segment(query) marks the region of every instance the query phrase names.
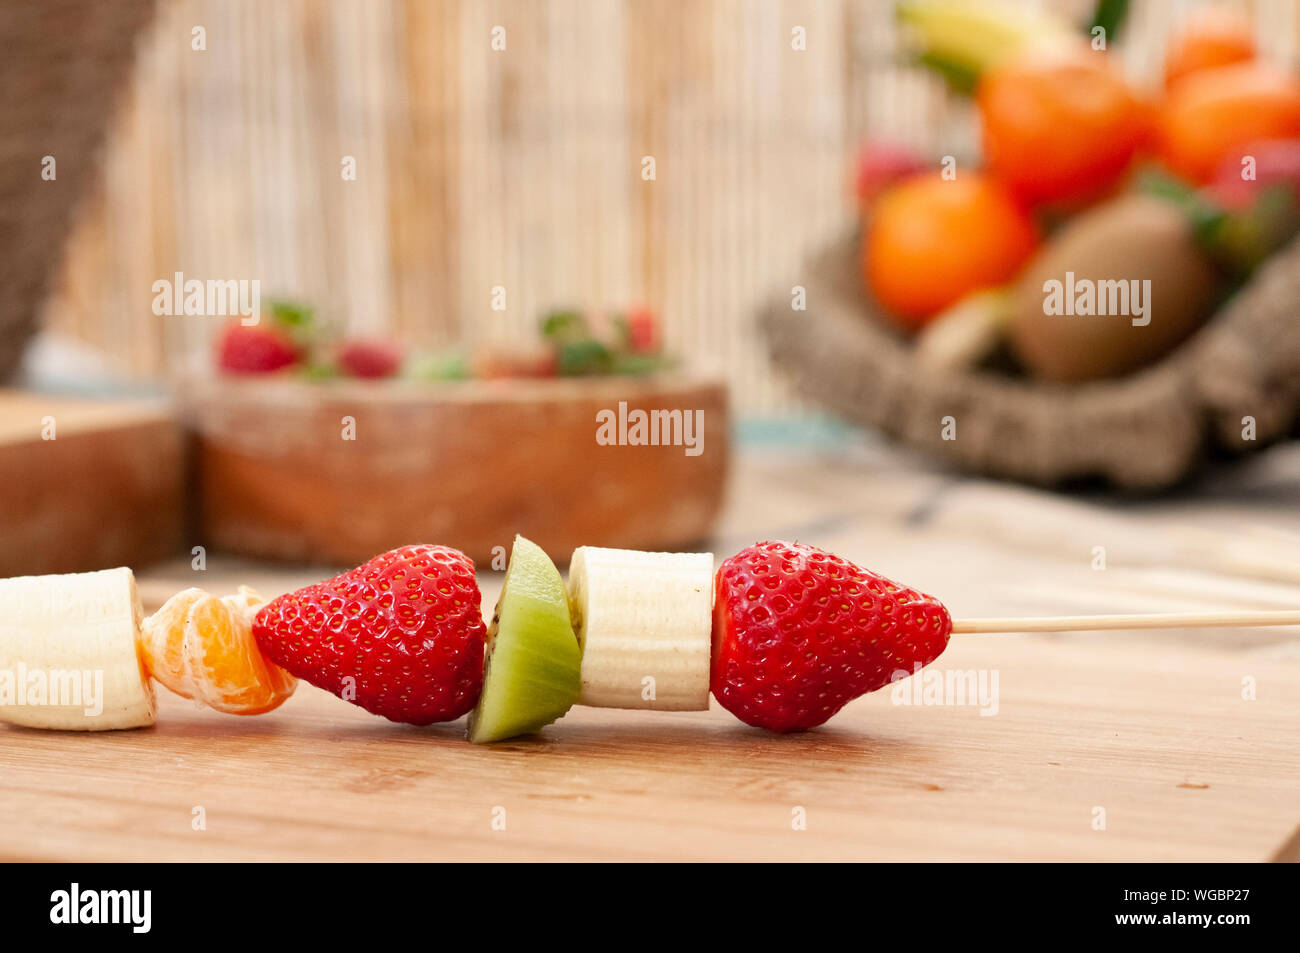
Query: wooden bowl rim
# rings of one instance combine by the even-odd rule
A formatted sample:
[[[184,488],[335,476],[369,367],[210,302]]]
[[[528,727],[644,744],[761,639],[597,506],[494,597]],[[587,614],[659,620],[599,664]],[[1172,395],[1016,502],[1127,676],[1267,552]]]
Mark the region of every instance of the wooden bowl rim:
[[[175,392],[183,405],[198,405],[209,401],[256,400],[293,405],[347,402],[374,404],[520,403],[599,400],[631,400],[670,393],[685,393],[702,390],[726,390],[726,381],[719,376],[702,372],[672,371],[638,377],[610,377],[429,381],[405,379],[370,380],[340,379],[313,381],[294,376],[258,376],[212,375],[176,384]]]

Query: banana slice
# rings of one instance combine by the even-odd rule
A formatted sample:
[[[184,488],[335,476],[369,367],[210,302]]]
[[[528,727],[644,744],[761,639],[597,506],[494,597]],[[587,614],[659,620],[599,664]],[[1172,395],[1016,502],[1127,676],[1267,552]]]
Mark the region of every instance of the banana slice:
[[[708,706],[711,645],[713,556],[709,553],[657,553],[580,546],[572,555],[568,586],[571,614],[582,650],[580,704],[597,707],[670,710],[706,710]]]
[[[136,650],[143,612],[132,571],[126,567],[96,572],[0,579],[0,720],[31,727],[72,730],[102,730],[141,727],[154,724],[156,708],[154,691]]]

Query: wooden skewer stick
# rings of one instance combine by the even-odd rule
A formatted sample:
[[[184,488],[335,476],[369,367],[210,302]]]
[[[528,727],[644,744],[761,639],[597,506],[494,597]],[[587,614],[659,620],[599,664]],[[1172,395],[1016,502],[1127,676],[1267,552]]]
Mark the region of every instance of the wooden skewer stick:
[[[954,619],[952,633],[1002,633],[1169,628],[1266,626],[1273,625],[1300,625],[1300,610],[1260,611],[1242,611],[1238,611],[1043,617]]]

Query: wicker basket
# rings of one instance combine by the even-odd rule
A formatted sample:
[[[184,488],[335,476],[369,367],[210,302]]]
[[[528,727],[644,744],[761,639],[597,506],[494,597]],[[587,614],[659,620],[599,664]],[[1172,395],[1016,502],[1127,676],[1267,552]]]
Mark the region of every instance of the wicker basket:
[[[42,0],[0,4],[0,37],[4,37],[4,55],[0,57],[0,384],[12,375],[36,326],[39,308],[62,261],[62,250],[73,222],[75,208],[97,180],[99,151],[110,119],[115,95],[128,75],[137,37],[152,17],[155,0]],[[44,156],[54,156],[56,177],[48,181],[41,176]]]
[[[807,312],[792,310],[788,296],[773,301],[759,316],[774,360],[806,395],[849,420],[876,428],[961,469],[1043,485],[1097,478],[1128,489],[1159,489],[1178,482],[1214,451],[1246,452],[1289,435],[1296,424],[1300,397],[1300,240],[1273,256],[1200,332],[1160,363],[1126,377],[1074,386],[1046,385],[984,370],[936,376],[918,366],[910,346],[876,311],[864,290],[859,265],[860,234],[847,234],[812,259],[806,271]],[[943,439],[943,417],[956,418],[956,439]],[[1255,418],[1255,439],[1243,439],[1244,417]]]

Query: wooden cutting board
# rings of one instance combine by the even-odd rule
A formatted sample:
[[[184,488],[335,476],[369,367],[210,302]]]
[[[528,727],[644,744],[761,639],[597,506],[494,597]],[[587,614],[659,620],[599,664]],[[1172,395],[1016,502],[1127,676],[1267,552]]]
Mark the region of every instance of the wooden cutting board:
[[[0,500],[3,504],[3,530],[0,534],[0,576],[84,571],[120,565],[142,566],[181,552],[184,464],[182,435],[170,412],[158,403],[141,401],[95,401],[0,390]]]
[[[976,706],[899,705],[885,691],[854,702],[825,728],[804,735],[774,736],[742,726],[724,711],[672,714],[576,709],[537,738],[481,748],[465,743],[463,723],[419,729],[388,723],[306,685],[278,712],[246,719],[200,711],[162,691],[158,725],[148,730],[89,736],[0,728],[0,859],[771,859],[1300,860],[1300,645],[1295,630],[1196,633],[958,637],[933,669],[998,673],[998,713],[983,717]],[[770,455],[746,453],[714,551],[723,556],[760,537],[806,538],[943,597],[959,614],[1014,615],[1053,606],[1070,611],[1127,611],[1296,605],[1300,587],[1215,574],[1167,560],[1167,531],[1217,533],[1220,543],[1251,541],[1251,521],[1268,522],[1267,547],[1300,550],[1300,512],[1291,489],[1263,470],[1236,471],[1226,489],[1124,509],[1063,501],[917,472],[870,453],[828,453],[782,446]],[[329,574],[320,568],[266,566],[214,557],[200,578],[182,561],[145,574],[142,589],[154,604],[179,587],[198,584],[223,592],[242,580],[270,596]],[[501,574],[481,574],[485,605],[495,602]],[[1092,569],[1092,544],[1111,545],[1108,569]],[[1072,533],[1044,534],[1053,514]],[[994,535],[981,519],[992,512],[1003,530]],[[1297,473],[1300,454],[1293,454],[1279,472]],[[1255,701],[1243,698],[1243,679],[1253,679]]]
[[[182,700],[165,697],[154,729],[90,736],[12,729],[0,731],[0,855],[4,859],[169,860],[497,860],[642,859],[655,860],[1261,860],[1300,857],[1290,840],[1300,820],[1300,765],[1295,736],[1300,720],[1300,662],[1252,663],[1259,700],[1240,698],[1241,661],[1225,652],[968,637],[951,647],[938,667],[999,671],[999,712],[987,718],[976,708],[896,706],[884,692],[856,702],[822,731],[778,737],[743,727],[724,711],[678,714],[577,709],[538,738],[476,748],[463,740],[463,723],[420,730],[388,723],[308,686],[269,716],[244,719],[195,710]],[[1105,810],[1105,830],[1093,829],[1098,809]],[[206,830],[191,828],[200,810]]]

